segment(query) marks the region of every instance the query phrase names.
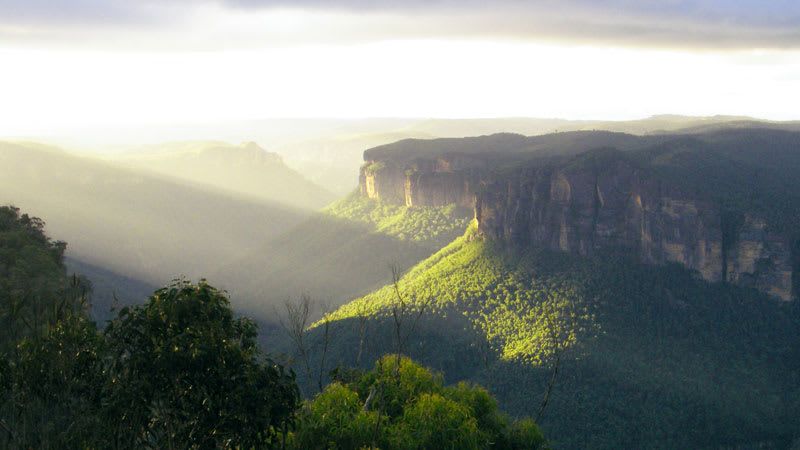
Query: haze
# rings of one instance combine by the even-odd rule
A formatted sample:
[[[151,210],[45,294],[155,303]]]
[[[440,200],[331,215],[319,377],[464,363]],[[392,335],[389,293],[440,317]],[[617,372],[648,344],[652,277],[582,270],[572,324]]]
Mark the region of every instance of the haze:
[[[101,149],[109,144],[155,143],[162,139],[228,139],[232,133],[222,123],[269,118],[330,118],[403,117],[434,118],[542,117],[627,120],[665,113],[693,115],[732,114],[779,120],[796,119],[794,107],[800,100],[800,38],[797,33],[800,8],[791,2],[729,2],[698,0],[691,2],[604,2],[602,6],[584,2],[502,2],[490,8],[478,2],[439,2],[429,7],[417,2],[220,1],[216,2],[49,2],[12,0],[0,6],[0,53],[4,68],[0,74],[0,137],[46,139],[54,143]]]
[[[528,449],[800,449],[800,0],[0,0],[0,449],[35,448]]]

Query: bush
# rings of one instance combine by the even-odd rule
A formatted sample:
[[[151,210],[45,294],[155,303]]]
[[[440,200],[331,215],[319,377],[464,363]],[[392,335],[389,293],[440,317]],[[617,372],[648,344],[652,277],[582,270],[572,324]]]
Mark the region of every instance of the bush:
[[[419,365],[408,358],[386,355],[378,361],[373,369],[365,373],[350,371],[346,373],[348,382],[334,382],[312,400],[306,402],[300,413],[296,430],[292,434],[289,447],[297,449],[350,449],[371,448],[394,449],[533,449],[544,448],[545,442],[536,424],[529,419],[514,423],[498,409],[496,400],[484,389],[479,386],[463,383],[444,388],[441,375]]]

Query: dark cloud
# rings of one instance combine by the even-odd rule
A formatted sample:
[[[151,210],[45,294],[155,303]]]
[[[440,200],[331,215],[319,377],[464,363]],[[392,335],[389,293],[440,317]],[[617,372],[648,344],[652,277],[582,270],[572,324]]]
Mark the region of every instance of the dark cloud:
[[[347,30],[362,39],[449,37],[481,37],[490,36],[523,39],[541,39],[636,46],[731,48],[800,48],[800,1],[796,0],[461,0],[342,0],[159,0],[0,0],[0,28],[18,25],[54,27],[164,24],[190,16],[199,4],[212,4],[233,10],[305,9],[328,12],[342,12],[358,16],[363,30]]]

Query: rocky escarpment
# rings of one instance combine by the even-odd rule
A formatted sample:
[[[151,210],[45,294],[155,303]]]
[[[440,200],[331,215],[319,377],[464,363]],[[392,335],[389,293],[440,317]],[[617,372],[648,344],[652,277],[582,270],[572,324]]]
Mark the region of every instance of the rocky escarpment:
[[[609,170],[599,171],[583,168],[555,168],[522,170],[512,176],[487,178],[485,188],[476,195],[475,209],[480,231],[489,238],[503,240],[518,245],[536,245],[588,256],[601,248],[624,247],[633,250],[644,262],[658,264],[677,262],[697,271],[708,281],[725,281],[744,286],[751,286],[785,300],[793,299],[793,278],[798,274],[793,259],[794,242],[788,235],[772,231],[764,219],[747,212],[735,214],[724,211],[713,201],[682,190],[680,186],[665,182],[623,162],[618,162]]]
[[[473,208],[475,203],[475,197],[482,175],[488,167],[487,161],[477,158],[458,157],[429,160],[417,160],[408,164],[395,164],[390,161],[368,161],[360,170],[360,191],[364,196],[394,204],[409,206],[441,206],[452,204]]]
[[[488,239],[498,240],[516,246],[538,246],[588,256],[604,248],[626,248],[636,253],[643,262],[655,264],[674,262],[695,270],[705,279],[712,282],[723,281],[756,288],[784,300],[790,300],[797,295],[799,257],[797,240],[788,232],[775,230],[766,219],[754,211],[727,211],[709,195],[686,189],[678,182],[668,180],[614,152],[600,152],[602,162],[589,158],[580,158],[553,164],[526,164],[522,167],[502,168],[491,165],[488,159],[466,155],[441,155],[429,160],[419,158],[412,161],[394,161],[390,158],[368,160],[361,170],[360,187],[362,195],[394,204],[436,206],[453,203],[474,208],[480,233]]]

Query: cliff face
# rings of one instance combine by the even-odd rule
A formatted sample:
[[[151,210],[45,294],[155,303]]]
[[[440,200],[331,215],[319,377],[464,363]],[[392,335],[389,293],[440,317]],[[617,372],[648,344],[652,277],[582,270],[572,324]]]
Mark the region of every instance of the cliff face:
[[[369,161],[361,171],[361,192],[368,197],[395,204],[438,206],[454,203],[474,208],[479,230],[485,238],[503,241],[515,246],[539,246],[588,256],[602,248],[624,247],[638,254],[643,262],[655,264],[677,262],[697,271],[708,281],[725,281],[744,286],[751,286],[787,301],[793,299],[793,285],[798,283],[798,247],[789,236],[771,231],[765,219],[746,212],[734,215],[724,213],[718,205],[702,195],[685,191],[677,184],[667,182],[621,158],[599,165],[564,164],[503,170],[489,170],[485,162],[478,159],[459,156],[392,166],[391,161]]]
[[[677,262],[697,271],[708,281],[727,281],[735,284],[754,287],[785,300],[792,300],[792,280],[796,273],[792,256],[792,242],[787,236],[770,232],[764,219],[744,213],[742,217],[728,217],[713,202],[682,191],[679,187],[659,181],[624,163],[619,163],[609,171],[555,169],[522,171],[514,177],[490,180],[485,189],[476,196],[476,214],[481,232],[490,239],[499,239],[519,245],[537,245],[588,256],[600,248],[613,246],[630,248],[638,254],[644,262],[658,264]]]
[[[410,206],[440,206],[455,204],[471,208],[475,205],[475,196],[482,173],[486,171],[487,163],[483,159],[467,157],[457,157],[453,158],[438,158],[434,160],[418,160],[408,164],[397,165],[384,161],[368,161],[360,170],[360,192],[370,198],[396,204]]]

